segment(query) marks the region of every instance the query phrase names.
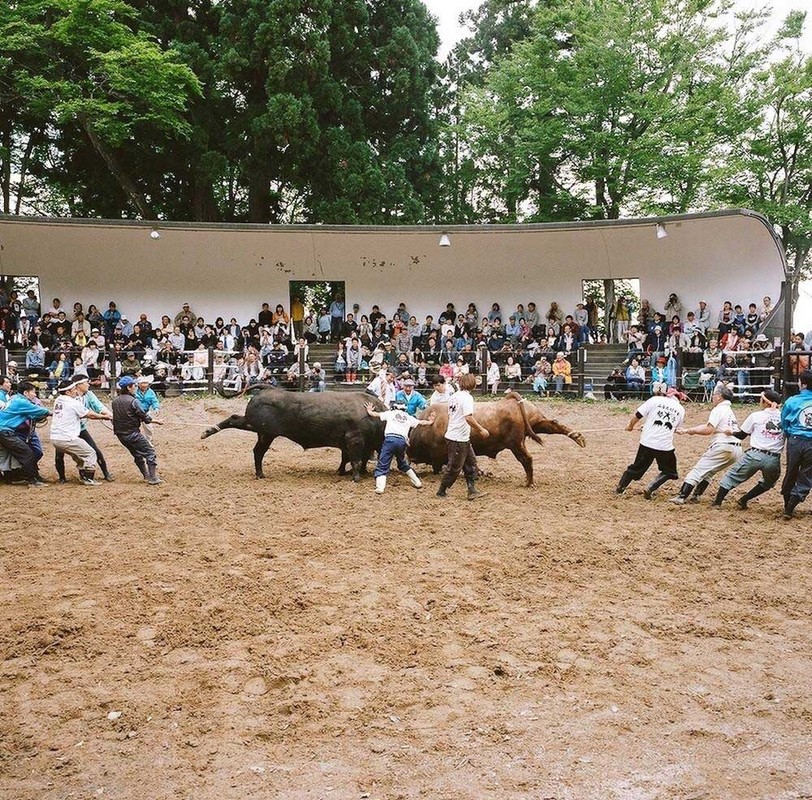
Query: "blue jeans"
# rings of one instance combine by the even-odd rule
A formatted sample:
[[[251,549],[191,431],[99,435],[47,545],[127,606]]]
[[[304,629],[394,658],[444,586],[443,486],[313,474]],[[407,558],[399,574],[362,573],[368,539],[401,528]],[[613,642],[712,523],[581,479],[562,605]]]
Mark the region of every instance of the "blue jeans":
[[[375,478],[382,476],[388,475],[393,458],[396,459],[398,468],[401,472],[405,473],[411,468],[405,454],[407,445],[407,440],[401,436],[389,434],[385,437],[381,448],[377,465],[374,471]]]

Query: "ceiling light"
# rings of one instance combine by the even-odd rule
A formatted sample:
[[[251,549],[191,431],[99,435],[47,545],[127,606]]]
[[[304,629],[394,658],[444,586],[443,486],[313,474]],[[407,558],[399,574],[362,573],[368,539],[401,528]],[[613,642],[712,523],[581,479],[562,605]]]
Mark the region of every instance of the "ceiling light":
[[[439,243],[439,247],[451,247],[451,242],[449,236],[445,233],[443,233],[440,238]]]
[[[153,240],[157,240],[161,238],[161,233],[156,229],[152,229],[150,233],[150,236]]]
[[[664,239],[668,237],[668,232],[664,223],[658,223],[656,226],[656,235],[658,239]]]

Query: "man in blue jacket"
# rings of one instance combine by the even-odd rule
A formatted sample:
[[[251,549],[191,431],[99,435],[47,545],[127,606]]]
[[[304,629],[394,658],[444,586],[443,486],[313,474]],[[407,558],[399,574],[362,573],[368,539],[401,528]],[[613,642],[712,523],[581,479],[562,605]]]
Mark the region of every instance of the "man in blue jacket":
[[[408,414],[415,416],[419,410],[426,408],[427,403],[424,397],[414,389],[416,383],[410,377],[402,383],[403,388],[395,394],[395,402],[403,405]]]
[[[795,508],[806,499],[812,489],[812,371],[806,369],[799,377],[800,393],[786,400],[781,411],[781,424],[787,439],[787,460],[786,471],[781,491],[784,498],[784,519],[793,518]]]
[[[32,424],[50,415],[50,411],[44,407],[35,403],[36,388],[32,382],[24,381],[19,385],[19,394],[12,396],[7,405],[0,412],[0,446],[18,461],[30,487],[46,486],[38,471],[36,454],[28,442],[28,433]]]

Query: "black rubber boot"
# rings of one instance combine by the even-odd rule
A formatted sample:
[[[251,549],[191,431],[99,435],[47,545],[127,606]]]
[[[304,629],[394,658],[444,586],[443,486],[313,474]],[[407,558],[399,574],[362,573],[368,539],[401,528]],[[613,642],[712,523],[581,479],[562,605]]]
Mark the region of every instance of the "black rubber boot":
[[[151,485],[156,485],[161,483],[161,481],[157,474],[157,464],[148,463],[148,480],[147,482]]]
[[[769,490],[762,484],[764,483],[759,482],[753,488],[737,501],[738,507],[743,510],[746,510],[748,506],[748,502]]]
[[[135,462],[138,467],[142,475],[144,480],[149,480],[149,472],[147,466],[146,461],[142,459],[139,459]]]
[[[61,484],[67,483],[64,457],[63,459],[55,461],[55,465],[58,476],[58,482]]]
[[[103,479],[108,482],[113,482],[114,478],[109,471],[106,461],[103,457],[98,459],[98,464],[102,472]]]
[[[694,487],[686,482],[684,482],[681,487],[677,496],[671,498],[671,502],[681,505],[685,503]]]
[[[91,469],[80,469],[79,474],[81,483],[88,485],[96,485],[96,481],[94,480],[95,470]]]
[[[720,487],[714,500],[712,505],[717,507],[721,507],[724,500],[730,490]]]
[[[629,485],[633,479],[633,477],[628,471],[624,471],[620,478],[617,486],[615,489],[615,493],[619,495],[624,493],[626,489]]]
[[[468,490],[467,495],[467,500],[474,500],[480,498],[484,496],[484,494],[476,490],[475,480],[469,477],[466,481]]]
[[[696,486],[693,493],[693,500],[697,502],[704,493],[708,487],[710,482],[706,480],[701,480]]]
[[[657,477],[643,492],[645,498],[651,500],[655,491],[663,485],[663,484],[672,479],[672,476],[660,473]]]
[[[791,495],[786,498],[784,507],[783,518],[788,520],[793,518],[794,510],[800,503],[800,498]]]

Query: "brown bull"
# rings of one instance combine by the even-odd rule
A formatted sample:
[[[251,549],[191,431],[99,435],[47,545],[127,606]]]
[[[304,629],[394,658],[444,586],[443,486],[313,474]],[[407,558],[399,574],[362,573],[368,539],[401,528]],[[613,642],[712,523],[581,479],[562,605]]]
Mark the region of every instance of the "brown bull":
[[[525,469],[528,487],[533,485],[533,460],[526,448],[525,440],[528,436],[539,444],[544,444],[538,434],[561,434],[569,437],[582,447],[587,446],[583,435],[554,420],[544,417],[536,404],[525,401],[515,392],[510,392],[499,402],[476,404],[474,414],[477,421],[489,431],[489,437],[483,438],[473,429],[471,433],[471,442],[477,455],[495,458],[500,451],[509,449]],[[447,409],[444,405],[431,406],[436,415],[433,425],[414,428],[410,436],[408,455],[413,462],[431,464],[435,473],[439,473],[447,458],[447,449],[444,437],[448,422]],[[420,415],[427,416],[427,411]]]

